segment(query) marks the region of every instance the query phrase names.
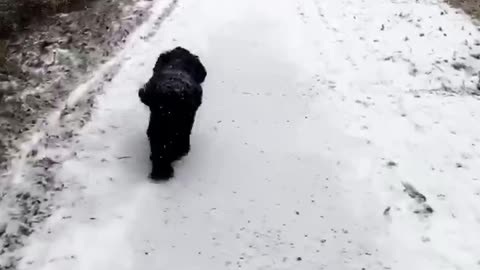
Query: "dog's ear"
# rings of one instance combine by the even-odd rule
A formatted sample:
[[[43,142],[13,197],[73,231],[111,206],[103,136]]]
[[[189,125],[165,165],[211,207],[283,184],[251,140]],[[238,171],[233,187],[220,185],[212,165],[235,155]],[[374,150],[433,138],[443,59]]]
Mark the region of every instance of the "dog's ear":
[[[164,65],[168,63],[170,61],[171,57],[171,51],[167,52],[161,53],[157,60],[153,70],[154,73],[157,73],[163,69]]]
[[[207,75],[206,69],[205,68],[199,59],[199,57],[198,56],[194,56],[194,57],[191,64],[193,68],[193,72],[192,76],[193,76],[196,82],[200,84],[203,83]]]
[[[148,94],[146,90],[147,85],[145,85],[139,89],[138,94],[139,97],[141,102],[146,105],[149,106],[149,102],[150,98],[149,99]]]

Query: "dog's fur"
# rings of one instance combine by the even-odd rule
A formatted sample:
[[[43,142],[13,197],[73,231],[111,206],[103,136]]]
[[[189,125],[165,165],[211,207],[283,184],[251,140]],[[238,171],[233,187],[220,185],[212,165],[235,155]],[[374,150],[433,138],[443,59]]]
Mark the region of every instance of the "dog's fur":
[[[207,72],[198,57],[182,47],[176,47],[175,49],[162,53],[159,57],[153,69],[153,75],[147,83],[137,92],[141,101],[150,108],[150,119],[147,131],[151,149],[150,159],[152,163],[152,169],[150,177],[155,180],[166,180],[172,177],[174,173],[172,163],[186,155],[190,150],[190,135],[194,123],[196,112],[202,102],[202,89],[201,84],[205,80]]]

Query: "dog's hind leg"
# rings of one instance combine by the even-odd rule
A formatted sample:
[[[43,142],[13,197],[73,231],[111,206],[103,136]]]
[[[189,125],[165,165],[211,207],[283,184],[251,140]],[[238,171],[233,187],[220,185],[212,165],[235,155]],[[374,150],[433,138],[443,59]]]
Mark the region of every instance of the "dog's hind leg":
[[[183,126],[180,135],[179,133],[178,158],[182,158],[190,152],[191,145],[190,140],[191,133],[193,126],[194,122],[195,114],[191,115],[189,115],[186,120],[185,118],[185,123]]]
[[[190,150],[190,138],[189,134],[180,134],[178,138],[178,143],[175,155],[174,154],[174,159],[177,160],[178,160],[187,155]]]
[[[157,141],[155,139],[151,139],[150,142],[151,149],[151,153],[150,157],[152,164],[152,170],[150,176],[153,180],[167,180],[174,176],[174,170],[172,166],[172,161],[165,151],[168,146],[161,144]]]

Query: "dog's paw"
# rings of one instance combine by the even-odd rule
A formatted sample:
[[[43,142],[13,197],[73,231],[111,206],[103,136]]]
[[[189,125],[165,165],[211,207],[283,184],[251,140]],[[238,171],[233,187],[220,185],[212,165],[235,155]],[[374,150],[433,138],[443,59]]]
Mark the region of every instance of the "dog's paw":
[[[175,156],[174,154],[174,160],[176,161],[180,160],[188,154],[190,150],[189,146],[188,148],[184,148],[179,150]]]
[[[181,157],[185,156],[189,153],[191,148],[189,143],[188,143],[184,145],[182,149],[181,147],[180,155]]]
[[[174,176],[174,171],[172,166],[170,165],[166,166],[162,166],[162,168],[154,168],[150,174],[150,178],[153,180],[158,181],[162,181],[168,180]]]

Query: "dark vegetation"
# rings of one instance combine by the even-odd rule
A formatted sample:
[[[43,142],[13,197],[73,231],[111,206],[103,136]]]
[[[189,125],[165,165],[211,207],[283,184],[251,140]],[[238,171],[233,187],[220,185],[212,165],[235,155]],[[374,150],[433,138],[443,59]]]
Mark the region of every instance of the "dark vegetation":
[[[0,171],[5,168],[6,162],[16,151],[15,146],[48,112],[57,107],[80,82],[84,81],[95,68],[110,58],[124,43],[130,32],[146,18],[148,7],[138,8],[134,6],[136,0],[0,0]]]
[[[58,13],[65,13],[86,8],[88,3],[93,0],[0,0],[0,73],[8,73],[9,71],[7,52],[7,48],[9,43],[9,39],[14,35],[24,30],[29,28],[30,25],[40,22],[47,17],[51,16]]]
[[[473,17],[477,19],[480,19],[480,1],[478,0],[446,0],[451,6],[462,9],[464,12]]]

